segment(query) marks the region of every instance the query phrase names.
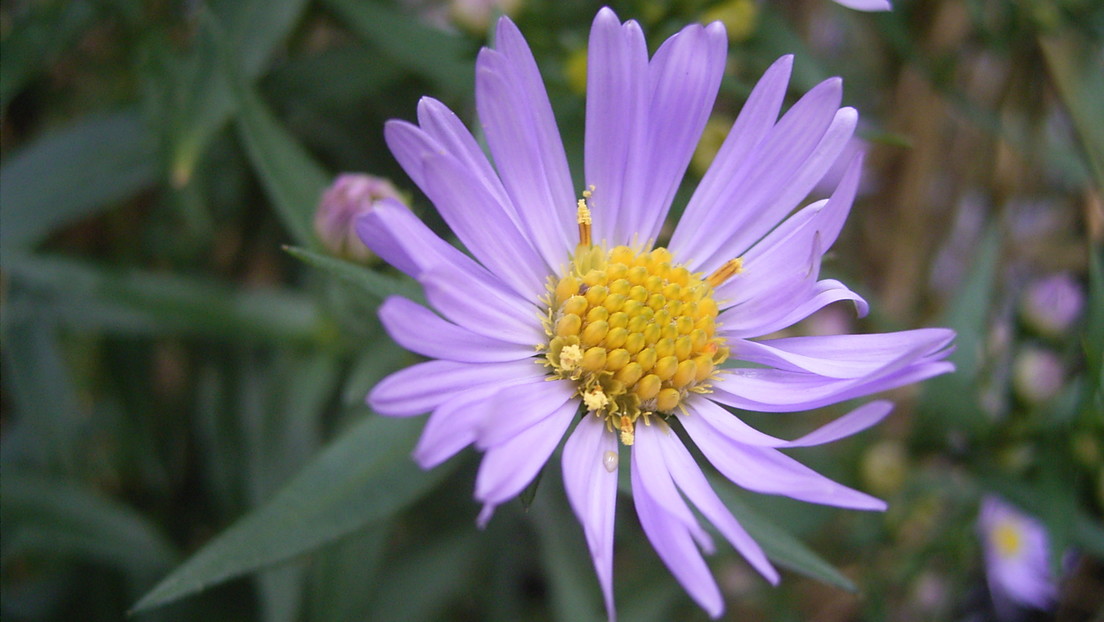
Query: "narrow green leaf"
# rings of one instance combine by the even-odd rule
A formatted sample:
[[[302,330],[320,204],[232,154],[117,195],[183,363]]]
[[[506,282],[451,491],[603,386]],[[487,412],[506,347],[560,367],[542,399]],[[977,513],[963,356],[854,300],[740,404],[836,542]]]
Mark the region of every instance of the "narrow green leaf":
[[[17,456],[25,462],[35,464],[47,470],[70,472],[76,469],[74,458],[83,435],[81,406],[57,341],[55,326],[36,313],[22,317],[15,316],[6,304],[3,326],[3,336],[4,384],[10,395],[17,414],[13,428],[5,432],[5,459]],[[22,302],[24,297],[15,292],[12,296],[14,304]],[[18,448],[8,444],[18,440]],[[42,311],[36,306],[31,306],[36,311]]]
[[[286,38],[301,18],[308,0],[214,0],[208,3],[212,12],[217,14],[234,46],[241,68],[247,77],[253,78],[262,74],[268,59]]]
[[[24,86],[53,62],[55,57],[70,47],[91,24],[96,15],[90,2],[77,0],[66,2],[36,3],[22,8],[29,10],[11,12],[23,14],[15,19],[13,24],[5,24],[6,31],[0,40],[0,58],[4,59],[0,66],[0,109],[6,109],[11,100]],[[4,19],[9,19],[7,12]]]
[[[433,80],[443,89],[452,93],[470,93],[473,87],[474,73],[472,62],[475,50],[470,50],[463,40],[452,34],[424,25],[412,17],[399,13],[377,1],[371,0],[325,0],[325,4],[341,17],[352,30],[395,62],[413,72]]]
[[[239,82],[234,90],[238,106],[237,130],[244,143],[251,162],[284,225],[296,243],[317,248],[318,242],[313,230],[313,216],[318,202],[331,177],[313,158],[277,121],[252,88]]]
[[[1073,528],[1075,541],[1084,551],[1104,560],[1104,527],[1100,523],[1098,518],[1094,518],[1080,509],[1075,516]]]
[[[2,490],[0,497],[0,513],[4,527],[4,558],[17,555],[62,556],[111,565],[136,577],[148,579],[152,574],[161,572],[175,562],[176,555],[171,546],[155,527],[135,511],[92,491],[36,474],[21,472],[7,465],[0,475]]]
[[[68,127],[47,134],[10,157],[0,171],[0,217],[4,225],[0,228],[0,251],[5,260],[16,252],[37,244],[56,228],[80,220],[132,195],[155,182],[157,175],[155,143],[138,114],[131,110],[104,116],[89,116]]]
[[[955,352],[947,359],[955,364],[956,372],[929,380],[925,383],[920,410],[927,415],[927,432],[942,435],[949,430],[961,430],[976,434],[985,424],[986,420],[980,407],[974,388],[983,361],[985,330],[991,310],[1001,245],[1000,234],[996,226],[991,226],[979,242],[971,267],[940,324],[956,331]]]
[[[1094,248],[1090,245],[1088,261],[1089,266],[1089,284],[1082,342],[1085,355],[1087,380],[1080,406],[1081,418],[1089,425],[1100,429],[1104,420],[1104,255],[1100,248]]]
[[[151,40],[148,45],[145,71],[147,103],[151,106],[151,115],[166,132],[169,165],[174,186],[181,187],[188,183],[199,159],[215,134],[224,127],[234,113],[237,103],[232,93],[231,80],[243,80],[250,85],[263,73],[269,58],[299,20],[306,5],[305,0],[248,0],[232,1],[221,0],[211,3],[201,12],[198,29],[187,51],[179,54],[172,51],[169,41]],[[229,63],[235,64],[232,72],[226,71]]]
[[[241,421],[247,468],[243,470],[250,507],[260,506],[302,466],[316,450],[319,442],[324,412],[333,393],[341,370],[339,363],[331,354],[318,352],[307,355],[288,355],[268,364],[254,360],[247,365],[239,393],[241,404],[231,416]],[[306,565],[302,560],[262,570],[255,577],[263,618],[267,622],[290,622],[299,619],[305,593]]]
[[[368,613],[371,602],[371,591],[364,587],[375,585],[391,530],[391,525],[386,521],[380,521],[335,542],[312,556],[309,607],[311,614],[308,619],[318,622],[357,622],[369,619]]]
[[[1104,82],[1100,78],[1104,57],[1097,42],[1088,41],[1074,28],[1065,28],[1060,32],[1041,37],[1039,41],[1051,77],[1062,101],[1072,118],[1083,154],[1088,163],[1099,192],[1104,192],[1104,125],[1099,121],[1104,107]]]
[[[386,419],[372,415],[348,430],[309,464],[267,504],[245,516],[206,545],[141,599],[134,608],[143,611],[174,601],[231,578],[283,561],[312,550],[371,523],[390,517],[433,488],[451,472],[448,465],[426,472],[420,471],[408,457],[422,426],[418,419]]]
[[[437,620],[448,601],[470,589],[471,581],[478,581],[474,570],[480,533],[469,526],[465,526],[428,543],[421,543],[416,550],[389,567],[375,587],[374,605],[365,620],[402,620],[408,622]]]
[[[604,611],[600,590],[580,527],[561,496],[545,495],[537,503],[533,511],[528,513],[535,526],[540,548],[540,559],[549,579],[550,605],[556,621],[567,622],[599,618]],[[558,482],[562,480],[557,474],[560,469],[551,469],[549,474]]]
[[[86,262],[53,256],[22,256],[5,262],[5,270],[13,283],[40,296],[40,305],[59,320],[81,328],[110,330],[134,334],[180,333],[240,341],[318,343],[328,338],[328,332],[313,301],[297,293],[273,289],[241,290],[215,281],[165,274],[107,269]]]
[[[770,559],[783,566],[806,576],[851,592],[857,591],[855,585],[845,576],[830,564],[817,555],[796,538],[784,530],[769,518],[759,513],[738,497],[731,486],[719,485],[715,487],[719,496],[738,521],[759,544]]]
[[[360,265],[335,257],[297,247],[284,247],[287,252],[298,259],[358,289],[379,302],[392,295],[398,295],[417,300],[421,298],[420,289],[417,284],[406,278],[389,276],[366,268]]]

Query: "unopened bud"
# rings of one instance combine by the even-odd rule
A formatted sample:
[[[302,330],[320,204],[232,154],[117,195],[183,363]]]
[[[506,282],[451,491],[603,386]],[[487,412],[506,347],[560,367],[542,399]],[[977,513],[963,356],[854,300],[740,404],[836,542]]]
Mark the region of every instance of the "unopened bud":
[[[1027,403],[1036,404],[1046,402],[1058,394],[1062,387],[1064,376],[1063,366],[1058,356],[1049,350],[1033,347],[1026,347],[1018,353],[1014,362],[1012,384],[1017,395]]]
[[[758,6],[753,0],[729,0],[718,5],[706,12],[702,17],[705,22],[719,21],[723,23],[729,40],[734,43],[740,43],[746,40],[755,32],[758,21]]]
[[[314,223],[316,233],[327,249],[337,256],[360,262],[368,261],[373,255],[356,234],[354,224],[357,217],[369,211],[375,201],[385,198],[400,198],[400,193],[388,180],[365,174],[346,173],[338,176],[324,193],[315,214]]]
[[[1084,306],[1085,294],[1080,284],[1067,273],[1061,273],[1034,282],[1027,290],[1021,305],[1021,314],[1025,323],[1033,329],[1047,336],[1059,336],[1065,333],[1081,314]]]
[[[868,449],[863,456],[861,466],[864,482],[877,494],[885,496],[891,495],[900,490],[904,483],[908,468],[908,459],[905,449],[899,442],[892,440],[883,440]]]
[[[449,14],[454,23],[470,32],[480,34],[486,32],[490,25],[492,18],[500,14],[511,15],[516,14],[521,4],[521,0],[450,0],[449,5]]]

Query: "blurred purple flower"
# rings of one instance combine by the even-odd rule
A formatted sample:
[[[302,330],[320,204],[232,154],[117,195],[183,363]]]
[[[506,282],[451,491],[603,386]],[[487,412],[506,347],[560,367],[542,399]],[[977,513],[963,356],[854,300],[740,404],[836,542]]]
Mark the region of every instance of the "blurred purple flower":
[[[1002,618],[1013,618],[1010,604],[1048,610],[1057,595],[1057,588],[1050,569],[1047,531],[1038,521],[993,495],[989,495],[982,499],[979,520],[988,580],[994,604]]]
[[[366,261],[373,255],[356,234],[354,222],[357,217],[370,211],[374,202],[383,198],[398,199],[399,193],[389,180],[365,174],[355,173],[345,173],[336,177],[330,187],[324,192],[314,216],[315,231],[325,247],[335,255],[356,261]]]
[[[577,202],[560,137],[536,63],[521,33],[509,19],[499,20],[495,49],[481,50],[476,69],[476,106],[494,166],[458,118],[435,99],[421,99],[417,124],[391,120],[384,131],[391,150],[474,258],[441,240],[400,204],[384,200],[358,221],[358,230],[371,250],[420,282],[434,311],[401,297],[388,298],[379,310],[383,324],[398,344],[432,359],[391,375],[376,386],[368,401],[381,415],[410,416],[432,412],[413,457],[425,469],[439,464],[472,443],[484,452],[474,494],[484,505],[479,525],[532,481],[567,433],[562,462],[567,497],[583,527],[610,617],[614,617],[612,581],[615,501],[622,453],[628,463],[635,506],[644,531],[664,562],[692,597],[714,618],[723,612],[723,597],[702,556],[714,547],[687,500],[771,583],[779,577],[760,548],[722,503],[673,427],[680,427],[722,475],[750,490],[847,508],[883,510],[884,502],[831,481],[780,452],[780,448],[825,444],[880,422],[892,404],[874,401],[793,442],[774,438],[752,428],[724,407],[773,412],[810,410],[947,373],[951,330],[931,329],[882,334],[758,339],[795,323],[834,301],[850,300],[864,313],[866,302],[835,279],[817,280],[822,256],[838,236],[858,186],[862,155],[855,156],[832,196],[789,215],[836,160],[853,133],[858,113],[840,106],[842,82],[834,77],[814,87],[779,119],[793,58],[779,58],[760,80],[689,203],[667,248],[653,246],[712,108],[728,56],[723,25],[690,25],[666,41],[650,60],[639,24],[620,21],[608,7],[597,14],[590,35],[585,147],[586,190]]]
[[[1049,336],[1059,336],[1066,332],[1079,317],[1084,307],[1085,295],[1079,283],[1069,273],[1060,273],[1033,282],[1025,293],[1021,306],[1021,314],[1025,322],[1034,329]]]

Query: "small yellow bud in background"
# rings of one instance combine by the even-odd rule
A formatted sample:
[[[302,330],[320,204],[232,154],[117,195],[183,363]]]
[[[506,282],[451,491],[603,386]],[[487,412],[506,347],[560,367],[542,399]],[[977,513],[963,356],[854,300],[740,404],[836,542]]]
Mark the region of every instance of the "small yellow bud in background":
[[[734,43],[740,43],[749,38],[755,31],[757,25],[758,9],[754,0],[732,0],[712,8],[703,15],[703,21],[707,22],[720,21],[725,27],[729,40]]]
[[[700,177],[704,175],[720,149],[727,136],[733,122],[729,119],[713,117],[708,121],[692,157],[690,168],[692,172]]]
[[[587,78],[587,49],[583,47],[571,52],[564,65],[563,70],[564,76],[570,89],[577,94],[584,94],[586,90]]]
[[[475,34],[485,34],[490,27],[492,19],[502,14],[510,16],[516,15],[521,5],[521,0],[451,0],[448,4],[449,16],[455,24],[468,31]]]
[[[861,468],[863,478],[867,485],[875,494],[885,496],[891,495],[899,491],[905,480],[908,460],[904,447],[899,442],[892,440],[883,440],[869,448],[862,457]]]

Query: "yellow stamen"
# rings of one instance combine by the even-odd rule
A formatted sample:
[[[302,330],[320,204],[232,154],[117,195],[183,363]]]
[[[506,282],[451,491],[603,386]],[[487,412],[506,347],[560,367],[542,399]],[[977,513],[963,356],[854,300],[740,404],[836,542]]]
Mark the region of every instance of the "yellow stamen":
[[[715,288],[734,276],[742,272],[742,258],[735,258],[728,261],[723,265],[707,277],[705,280],[711,287]]]
[[[628,416],[622,416],[620,419],[620,439],[622,443],[627,446],[632,446],[635,440],[633,422]]]
[[[571,371],[575,369],[579,366],[583,359],[584,354],[582,349],[577,345],[567,345],[561,351],[559,357],[561,368],[566,371]]]
[[[579,229],[580,245],[588,247],[591,243],[591,228],[592,220],[590,211],[586,204],[586,199],[579,199],[577,206],[577,220]],[[584,192],[584,196],[588,196],[589,192]]]
[[[583,394],[583,400],[586,406],[589,411],[597,411],[605,407],[609,404],[609,400],[599,385]]]

